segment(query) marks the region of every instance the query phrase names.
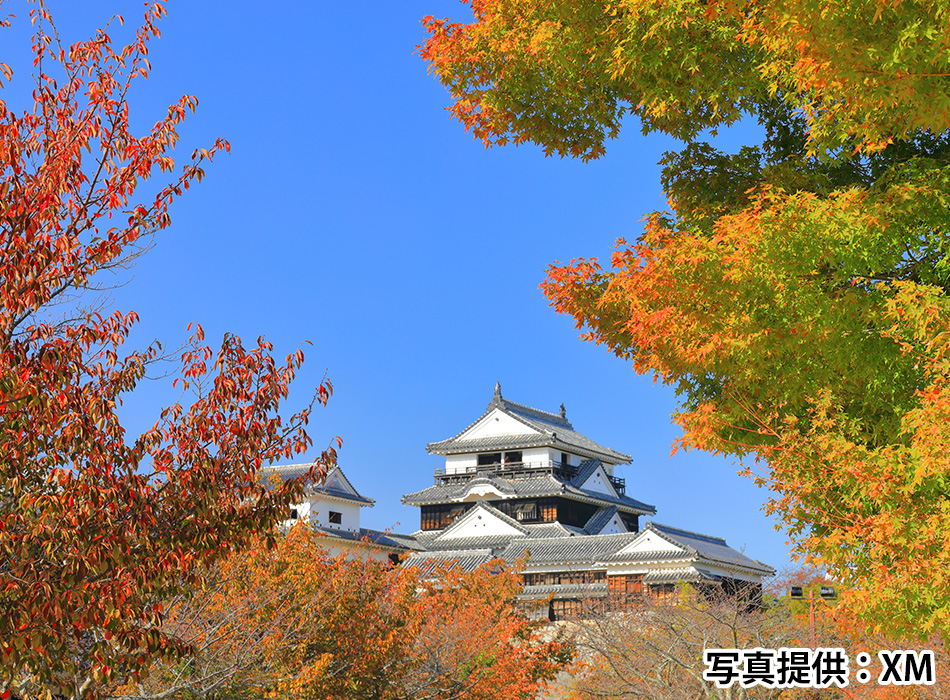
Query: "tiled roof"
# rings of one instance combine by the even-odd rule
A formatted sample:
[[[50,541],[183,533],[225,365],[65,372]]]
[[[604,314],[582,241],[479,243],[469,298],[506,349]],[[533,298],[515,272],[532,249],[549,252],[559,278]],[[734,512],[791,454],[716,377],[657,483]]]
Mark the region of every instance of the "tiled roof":
[[[596,471],[601,464],[601,460],[597,459],[587,459],[579,466],[578,471],[572,479],[570,483],[574,486],[579,488],[583,486],[584,482]]]
[[[358,501],[365,504],[372,505],[376,502],[372,499],[360,495],[339,466],[334,466],[331,470],[322,484],[317,484],[312,487],[314,492],[321,493],[349,500]],[[348,491],[332,487],[328,487],[327,484],[333,477],[340,478],[349,489]]]
[[[592,456],[596,455],[612,463],[629,463],[632,457],[601,445],[574,430],[564,414],[553,414],[505,399],[501,396],[500,387],[496,385],[495,395],[484,413],[453,438],[427,444],[427,450],[431,453],[442,455],[476,452],[496,448],[520,448],[536,446],[549,446],[569,449]],[[462,440],[461,436],[496,408],[537,432],[518,435]]]
[[[496,553],[504,550],[516,536],[512,535],[485,535],[482,536],[441,540],[435,539],[420,543],[420,549],[429,552],[434,552],[456,550],[489,549]]]
[[[643,579],[643,583],[675,583],[679,581],[685,581],[689,582],[700,581],[720,581],[722,577],[691,568],[670,569],[650,572],[645,575]]]
[[[425,547],[428,542],[432,540],[440,534],[442,530],[421,530],[421,529],[412,533],[410,536],[422,546]]]
[[[437,543],[422,544],[427,549],[412,556],[411,560],[423,560],[431,557],[443,562],[478,555],[486,561],[495,556],[511,563],[523,558],[528,552],[528,567],[550,565],[591,564],[627,545],[637,536],[634,532],[609,535],[589,535],[535,538],[527,537],[509,537],[507,546],[499,547],[500,540],[487,537],[453,541],[455,549],[440,549]],[[418,533],[414,536],[419,540]]]
[[[428,443],[427,450],[431,453],[442,455],[510,449],[519,449],[551,445],[551,437],[545,433],[530,433],[532,434],[489,436],[474,439],[458,440],[454,438],[435,443]]]
[[[421,549],[421,547],[412,535],[408,535],[396,533],[386,533],[386,537],[396,543],[408,549],[415,550]],[[378,531],[369,530],[369,532],[376,532]]]
[[[598,560],[601,563],[615,563],[647,561],[686,560],[692,559],[696,556],[694,552],[679,550],[660,550],[656,551],[645,551],[629,553],[614,553],[603,557]]]
[[[641,533],[585,534],[577,528],[569,528],[558,523],[520,526],[527,534],[496,535],[440,540],[440,531],[419,531],[412,535],[417,551],[410,557],[413,566],[425,566],[422,562],[430,559],[443,563],[458,560],[458,565],[470,571],[494,557],[502,558],[509,564],[525,557],[528,569],[548,569],[552,567],[602,566],[614,563],[657,562],[677,562],[680,566],[649,572],[644,580],[649,583],[666,583],[680,580],[695,581],[701,580],[716,581],[720,578],[694,565],[698,562],[740,567],[763,576],[774,573],[773,569],[730,548],[723,539],[651,523]],[[619,553],[625,548],[644,536],[644,532],[654,532],[680,549],[671,550]],[[550,593],[566,596],[567,590],[562,586],[553,588],[531,587],[525,590],[539,599]],[[608,512],[613,516],[615,509],[605,509],[590,520],[603,520]],[[483,504],[486,510],[497,510]]]
[[[592,564],[613,553],[630,543],[637,537],[637,533],[619,533],[607,535],[590,535],[571,537],[537,539],[531,538],[514,538],[501,555],[507,561],[514,561],[522,557],[527,549],[529,566],[539,566],[547,564]]]
[[[281,479],[285,481],[302,477],[306,475],[314,468],[316,463],[306,463],[302,464],[278,465],[262,468],[261,475],[269,475],[275,473],[281,477]]]
[[[359,503],[363,505],[374,506],[375,500],[359,494],[342,471],[339,466],[335,466],[330,469],[321,483],[309,484],[307,488],[308,493],[322,494]],[[316,463],[303,463],[305,464],[277,465],[261,469],[261,474],[265,481],[272,474],[276,474],[284,481],[305,477],[314,467]],[[352,491],[352,493],[339,489],[326,487],[326,481],[332,475],[340,477]]]
[[[513,495],[517,494],[517,489],[511,484],[509,480],[490,474],[478,475],[465,482],[466,490],[470,489],[477,486],[490,486],[501,493],[508,495]]]
[[[412,550],[414,541],[408,536],[362,528],[357,532],[342,530],[311,524],[312,529],[319,535],[350,541],[359,541],[383,547],[405,549]]]
[[[451,537],[453,531],[465,526],[465,522],[475,517],[478,512],[482,511],[497,519],[524,535],[528,533],[526,527],[501,511],[482,501],[476,503],[472,508],[445,529],[440,532],[436,540],[449,540],[455,538]]]
[[[618,512],[617,506],[608,506],[600,509],[593,514],[584,527],[585,533],[590,535],[599,534],[604,528]]]
[[[675,551],[667,550],[626,553],[613,553],[601,559],[601,563],[618,563],[640,561],[659,561],[676,560],[693,561],[700,559],[720,564],[739,567],[752,570],[763,575],[774,575],[774,569],[766,564],[748,557],[727,545],[724,539],[658,524],[649,521],[640,533],[653,532],[668,542],[683,549]]]
[[[556,584],[534,585],[525,586],[522,598],[527,599],[540,599],[552,595],[556,597],[601,597],[607,595],[608,587],[606,581],[580,584]]]
[[[550,523],[526,524],[524,526],[528,531],[528,537],[534,538],[582,536],[587,534],[582,528],[566,525],[559,522],[552,522]]]
[[[402,566],[409,568],[416,568],[427,574],[440,565],[452,565],[460,567],[465,571],[472,571],[495,558],[490,550],[450,550],[436,553],[413,554],[403,560]]]
[[[560,480],[551,474],[547,473],[536,477],[511,479],[490,475],[477,477],[478,483],[482,485],[491,483],[500,492],[513,498],[552,496],[566,496],[603,505],[615,505],[626,512],[641,514],[655,514],[655,507],[626,496],[616,497],[582,489]],[[402,500],[404,504],[417,506],[461,501],[467,495],[475,479],[463,483],[436,485],[403,496]]]
[[[524,541],[530,539],[540,539],[582,536],[586,534],[583,530],[559,523],[521,524],[512,520],[524,535],[505,534],[499,535],[486,535],[462,538],[440,538],[445,530],[424,531],[420,530],[409,536],[414,544],[412,548],[420,551],[433,552],[482,549],[489,550],[497,554],[506,549],[513,540]],[[494,507],[484,505],[492,514],[504,518],[508,518]]]
[[[746,556],[740,552],[727,545],[724,539],[701,534],[652,522],[648,522],[645,529],[655,532],[675,544],[689,548],[703,558],[711,561],[734,565],[764,572],[770,574],[774,573],[774,569],[766,564]]]
[[[271,476],[276,475],[283,481],[287,481],[304,477],[308,475],[310,471],[316,467],[316,473],[320,474],[320,468],[314,463],[303,463],[305,464],[276,465],[260,468],[259,477],[266,490],[270,490],[274,487],[271,481]],[[308,485],[308,489],[312,488],[312,485]]]

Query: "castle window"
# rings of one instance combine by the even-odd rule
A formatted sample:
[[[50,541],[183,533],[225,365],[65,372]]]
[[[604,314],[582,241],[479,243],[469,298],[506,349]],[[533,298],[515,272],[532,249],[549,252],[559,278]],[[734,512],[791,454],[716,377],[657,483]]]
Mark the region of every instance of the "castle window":
[[[554,600],[550,602],[549,613],[549,620],[556,621],[577,615],[581,610],[581,605],[579,600]]]
[[[673,604],[675,600],[675,584],[669,583],[663,584],[654,584],[649,587],[650,592],[654,598],[655,602],[663,604]]]
[[[478,466],[489,466],[501,464],[502,458],[501,453],[487,453],[483,454],[479,454],[477,460]]]
[[[298,509],[294,508],[290,510],[290,514],[289,519],[294,520],[298,519],[299,515],[298,514]]]
[[[560,457],[562,466],[569,466],[569,455],[566,453],[561,453]]]
[[[519,521],[523,521],[538,520],[538,511],[536,503],[528,503],[520,505],[515,508],[515,518]]]
[[[342,524],[342,513],[333,511],[328,511],[328,517],[329,523],[334,524]]]
[[[505,453],[505,465],[511,465],[520,464],[523,462],[523,458],[522,451],[511,451]]]

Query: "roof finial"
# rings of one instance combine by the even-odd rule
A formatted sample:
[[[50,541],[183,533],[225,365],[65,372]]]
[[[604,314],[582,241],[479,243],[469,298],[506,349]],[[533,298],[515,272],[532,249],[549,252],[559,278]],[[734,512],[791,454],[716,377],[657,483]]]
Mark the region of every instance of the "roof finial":
[[[559,417],[566,420],[566,409],[564,403],[561,403],[560,406]]]
[[[501,398],[501,389],[500,382],[496,381],[496,383],[494,389],[494,396],[497,398]]]

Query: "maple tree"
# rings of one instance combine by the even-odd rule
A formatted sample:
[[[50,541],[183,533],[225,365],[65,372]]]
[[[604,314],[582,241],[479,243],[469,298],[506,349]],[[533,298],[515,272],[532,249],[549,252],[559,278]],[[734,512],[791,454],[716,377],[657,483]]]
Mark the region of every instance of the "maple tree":
[[[389,687],[405,664],[404,643],[397,632],[404,626],[403,611],[414,593],[408,578],[401,579],[387,562],[330,556],[307,526],[297,525],[268,548],[263,537],[245,552],[237,552],[215,565],[196,588],[168,601],[165,632],[193,650],[182,659],[157,659],[145,679],[113,689],[108,695],[119,698],[292,697],[311,694],[315,697],[359,697],[373,689]]]
[[[950,318],[947,201],[950,168],[947,37],[950,11],[943,3],[873,0],[820,3],[779,0],[708,2],[696,0],[471,0],[474,22],[424,19],[430,36],[419,52],[453,96],[452,113],[486,145],[535,142],[550,154],[590,159],[604,155],[606,138],[618,136],[625,113],[639,117],[644,131],[662,131],[687,141],[682,151],[664,156],[662,180],[672,211],[653,213],[635,244],[620,240],[608,268],[591,259],[551,265],[543,289],[557,311],[572,315],[588,340],[603,344],[634,367],[676,387],[682,402],[674,418],[685,430],[678,444],[747,459],[748,471],[773,492],[767,507],[791,531],[798,554],[824,565],[855,590],[850,604],[881,628],[897,634],[950,634],[950,589],[942,580],[950,518],[946,509],[947,363],[944,336]],[[699,140],[703,131],[732,124],[748,114],[760,121],[764,140],[728,155]]]
[[[829,4],[786,0],[507,0],[467,0],[475,20],[467,24],[427,16],[423,22],[430,35],[420,53],[453,96],[452,114],[486,144],[533,141],[552,153],[592,158],[603,155],[605,138],[618,135],[624,114],[638,115],[645,131],[662,131],[688,140],[707,129],[733,124],[745,114],[757,114],[777,96],[806,117],[816,147],[833,148],[854,140],[870,149],[923,128],[937,133],[950,126],[949,74],[945,35],[950,12],[942,3],[880,0],[848,0]]]
[[[945,168],[914,161],[896,167],[874,187],[839,191],[824,197],[806,191],[790,195],[765,190],[746,209],[717,218],[709,231],[701,224],[680,227],[654,215],[637,245],[620,247],[608,272],[590,260],[552,269],[546,290],[558,308],[591,327],[590,337],[631,361],[638,372],[650,372],[676,386],[684,400],[674,418],[685,430],[680,445],[761,460],[748,470],[774,494],[766,507],[788,526],[799,552],[829,566],[836,577],[866,592],[852,602],[896,634],[948,631],[947,588],[936,581],[922,594],[918,581],[945,566],[945,539],[950,523],[944,506],[947,434],[946,353],[942,334],[950,317],[945,294]]]
[[[157,343],[143,351],[122,350],[138,315],[109,309],[84,293],[97,285],[103,271],[125,266],[146,248],[149,238],[170,224],[169,205],[203,176],[203,164],[228,147],[226,140],[196,151],[176,176],[172,156],[179,124],[198,103],[185,95],[142,136],[131,132],[129,90],[149,75],[148,49],[165,11],[162,1],[146,5],[143,21],[126,46],[114,46],[109,35],[119,18],[88,40],[63,46],[44,2],[33,3],[33,105],[17,114],[0,100],[0,534],[0,697],[89,697],[111,679],[140,674],[155,656],[182,654],[188,649],[163,633],[163,602],[226,552],[246,546],[254,534],[270,529],[303,486],[295,482],[267,491],[257,482],[260,467],[309,447],[304,428],[313,405],[282,419],[278,413],[304,355],[299,351],[280,361],[263,338],[250,348],[229,334],[216,349],[206,343],[198,325],[181,353],[177,379],[182,401],[164,409],[155,425],[137,437],[127,435],[116,413],[124,395],[134,390],[151,363],[164,358]],[[171,178],[143,201],[136,201],[136,188],[157,175]],[[324,381],[313,401],[325,403],[331,386]],[[0,64],[6,83],[14,79],[10,68]]]
[[[111,697],[147,700],[151,698],[233,697],[349,699],[360,698],[478,699],[534,697],[570,657],[569,647],[554,634],[543,640],[537,636],[538,625],[522,616],[515,598],[522,588],[518,574],[493,565],[473,572],[440,567],[425,571],[393,568],[387,561],[328,555],[320,539],[305,525],[297,525],[270,550],[262,546],[220,562],[202,588],[171,602],[166,629],[196,651],[181,660],[158,660],[144,681],[110,691]]]
[[[849,687],[825,691],[835,697],[875,700],[919,700],[942,698],[947,694],[947,678],[938,672],[934,673],[934,683],[930,685],[882,685],[875,682],[885,669],[877,656],[878,650],[912,649],[916,650],[927,649],[934,653],[934,669],[944,667],[947,659],[945,644],[937,637],[911,642],[881,634],[854,614],[854,609],[846,603],[852,592],[839,581],[832,580],[819,570],[809,569],[792,569],[770,580],[767,590],[773,598],[773,604],[784,610],[795,630],[794,645],[805,647],[836,647],[845,649],[851,661],[851,682]],[[855,666],[858,655],[863,652],[870,656],[871,662],[868,666],[871,680],[866,684],[855,682],[859,664]],[[821,599],[819,589],[823,586],[831,586],[835,591],[835,599]],[[792,598],[789,591],[794,584],[802,588],[802,598]]]
[[[402,681],[402,697],[424,700],[514,700],[544,696],[544,691],[573,657],[573,645],[558,632],[547,628],[546,622],[527,618],[528,612],[517,599],[524,587],[519,564],[510,567],[497,559],[469,573],[452,564],[426,567],[424,573],[410,570],[421,594],[414,598],[410,616],[416,626],[409,647],[410,664]]]

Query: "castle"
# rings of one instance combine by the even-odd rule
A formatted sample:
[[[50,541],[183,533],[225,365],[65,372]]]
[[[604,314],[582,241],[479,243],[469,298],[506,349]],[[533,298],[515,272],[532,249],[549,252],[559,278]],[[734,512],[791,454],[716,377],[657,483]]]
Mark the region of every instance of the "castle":
[[[550,598],[549,615],[553,620],[575,612],[584,600],[618,594],[668,596],[679,580],[730,591],[761,591],[761,579],[774,574],[774,569],[728,546],[724,539],[647,521],[641,527],[641,517],[656,515],[656,508],[629,496],[624,479],[615,475],[615,466],[630,463],[632,457],[601,445],[575,430],[562,404],[557,415],[505,399],[496,383],[493,398],[482,415],[454,437],[426,445],[429,453],[445,457],[445,466],[435,470],[433,486],[402,497],[403,504],[420,507],[420,530],[406,536],[359,528],[359,509],[374,504],[356,491],[338,467],[331,471],[324,484],[309,489],[308,500],[291,512],[292,518],[309,518],[313,529],[325,536],[332,551],[369,550],[406,566],[427,567],[440,562],[471,570],[494,559],[523,562],[524,600]],[[310,464],[274,468],[284,479],[301,475]]]
[[[630,496],[624,480],[615,476],[615,466],[630,463],[632,457],[600,445],[574,429],[562,405],[557,415],[507,400],[496,383],[493,398],[482,415],[454,437],[427,445],[428,452],[446,457],[445,467],[436,469],[434,486],[403,496],[403,503],[421,508],[420,529],[411,535],[417,550],[402,563],[409,566],[424,566],[433,561],[452,562],[470,569],[496,558],[524,561],[525,599],[553,597],[550,613],[553,620],[575,611],[583,600],[615,593],[669,595],[680,580],[731,591],[749,587],[760,590],[762,579],[775,573],[772,568],[726,545],[726,540],[648,521],[641,527],[641,517],[656,515],[656,508]]]

